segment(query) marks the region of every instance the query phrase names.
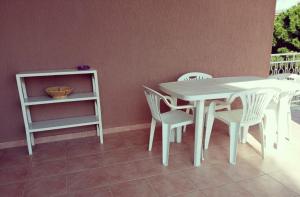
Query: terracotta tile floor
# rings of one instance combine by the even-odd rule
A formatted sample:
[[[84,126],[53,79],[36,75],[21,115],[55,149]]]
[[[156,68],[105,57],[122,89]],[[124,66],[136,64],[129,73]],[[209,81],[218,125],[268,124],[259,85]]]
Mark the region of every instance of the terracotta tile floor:
[[[120,197],[124,196],[135,197],[181,196],[186,197],[231,196],[300,196],[300,117],[296,114],[292,126],[292,139],[283,143],[277,150],[269,150],[264,160],[260,157],[259,144],[252,136],[247,144],[239,144],[237,165],[233,166],[228,163],[228,146],[229,138],[227,134],[228,128],[220,123],[215,125],[209,148],[205,153],[205,159],[201,167],[193,168],[193,130],[191,126],[184,135],[182,144],[171,144],[170,150],[169,167],[163,167],[161,163],[161,131],[158,127],[152,152],[147,152],[148,130],[134,131],[115,134],[105,135],[105,145],[100,145],[96,137],[52,143],[36,145],[32,157],[28,157],[26,147],[0,150],[0,197],[8,196],[12,197],[16,196],[33,197],[53,196],[62,197],[76,196],[91,197]]]

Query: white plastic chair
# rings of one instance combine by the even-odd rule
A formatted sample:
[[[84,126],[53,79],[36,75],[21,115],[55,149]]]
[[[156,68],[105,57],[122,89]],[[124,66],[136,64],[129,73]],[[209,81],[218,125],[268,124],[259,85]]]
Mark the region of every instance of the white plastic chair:
[[[177,79],[177,81],[197,80],[201,80],[214,78],[212,77],[214,76],[205,73],[199,72],[192,72],[184,74]],[[215,100],[215,101],[217,104],[216,110],[227,109],[229,110],[230,109],[226,102],[219,100]],[[189,107],[186,111],[186,113],[190,114],[190,109]],[[186,130],[186,126],[183,127],[183,132],[187,131]],[[195,106],[194,102],[190,102],[190,104]],[[207,111],[207,107],[205,110]]]
[[[216,105],[213,101],[210,105],[208,114],[211,118],[207,119],[212,123],[207,123],[212,125],[214,118],[218,119],[225,123],[229,125],[230,143],[230,164],[236,164],[237,147],[239,136],[240,130],[245,127],[246,128],[253,125],[259,124],[260,133],[261,139],[261,145],[262,157],[264,157],[264,132],[263,119],[264,113],[268,105],[276,92],[274,89],[260,89],[254,89],[242,91],[234,94],[229,98],[228,102],[232,103],[235,99],[240,98],[242,102],[242,109],[237,109],[233,110],[216,112],[214,109]],[[209,147],[208,146],[211,134],[211,130],[207,129],[205,135],[205,148]],[[243,135],[243,132],[240,134]]]
[[[288,91],[280,94],[278,98],[272,101],[268,106],[265,113],[264,121],[266,128],[266,129],[270,135],[275,134],[275,138],[276,146],[278,146],[280,141],[282,133],[279,133],[279,129],[286,132],[285,138],[289,140],[290,140],[290,134],[291,112],[291,105],[293,98],[300,92],[294,91]],[[286,122],[283,124],[281,124],[281,120],[282,121]]]
[[[184,74],[177,79],[177,81],[195,80],[207,79],[212,78],[213,78],[212,75],[206,74],[207,73],[197,72],[192,72]]]
[[[145,95],[149,106],[151,111],[152,117],[150,132],[149,147],[149,151],[151,151],[152,147],[155,129],[156,123],[157,121],[162,123],[162,161],[163,165],[168,166],[169,150],[169,136],[172,129],[195,123],[194,122],[194,118],[192,115],[188,114],[181,110],[182,109],[192,108],[195,107],[191,105],[177,106],[173,105],[169,100],[172,98],[165,96],[143,85]],[[161,113],[160,109],[161,99],[168,107],[172,110],[164,113]]]
[[[266,111],[265,119],[265,123],[269,132],[274,132],[275,130],[276,136],[276,145],[278,145],[279,141],[279,135],[283,135],[278,132],[280,126],[282,130],[286,131],[286,135],[285,138],[289,140],[290,138],[290,125],[289,127],[291,120],[291,107],[293,103],[297,103],[299,101],[300,97],[300,92],[298,91],[287,91],[280,94],[278,99],[273,102],[271,102]],[[284,73],[282,74],[272,75],[267,78],[282,80],[289,80],[294,81],[300,85],[300,76],[296,74]],[[282,124],[286,126],[287,127],[281,127],[280,121],[285,121],[288,123],[286,124]],[[270,130],[271,126],[272,126],[274,130],[272,131]],[[274,122],[276,123],[278,124],[274,124]]]

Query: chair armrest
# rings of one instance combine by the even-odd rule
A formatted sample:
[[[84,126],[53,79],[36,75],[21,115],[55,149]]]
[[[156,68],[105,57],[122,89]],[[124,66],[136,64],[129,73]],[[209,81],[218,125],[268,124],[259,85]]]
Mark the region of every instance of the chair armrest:
[[[168,105],[171,109],[182,110],[180,109],[185,109],[194,108],[194,106],[192,105],[182,105],[180,106]]]
[[[212,102],[216,103],[215,104],[215,110],[228,109],[228,111],[231,107],[231,103],[230,103],[227,101],[216,100]]]
[[[175,99],[169,96],[164,96],[168,102],[172,105],[176,106],[176,101],[174,100]]]
[[[172,97],[168,96],[164,96],[163,99],[167,106],[174,110],[174,109],[177,110],[192,108],[194,108],[194,106],[192,105],[186,105],[176,106],[176,102]]]

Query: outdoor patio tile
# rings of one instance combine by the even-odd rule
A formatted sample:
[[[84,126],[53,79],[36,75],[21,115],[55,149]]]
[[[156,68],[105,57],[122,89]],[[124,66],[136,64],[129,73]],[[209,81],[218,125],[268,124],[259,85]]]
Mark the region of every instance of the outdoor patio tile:
[[[281,196],[291,197],[296,195],[297,194],[288,189],[277,181],[273,179],[269,176],[268,175],[264,175],[264,176],[257,177],[252,179],[245,180],[238,183],[242,188],[246,190],[250,193],[255,196],[260,196],[264,197],[269,196],[276,197],[278,196],[283,197]]]
[[[33,179],[39,178],[41,177],[52,176],[56,175],[63,174],[66,172],[66,161],[64,160],[55,160],[53,161],[44,162],[38,163],[34,163],[30,171],[30,178]]]
[[[122,138],[127,146],[131,147],[132,146],[136,146],[147,145],[149,141],[149,131],[143,130],[139,130],[137,131],[133,131],[119,134],[123,137]]]
[[[296,171],[292,169],[291,169],[288,171],[283,170],[281,171],[269,173],[270,176],[281,183],[288,188],[292,190],[298,194],[300,195],[300,171]]]
[[[131,147],[127,150],[129,151],[131,155],[134,160],[144,159],[152,157],[151,153],[148,150],[148,146],[142,145],[144,146],[139,146]]]
[[[163,173],[169,173],[177,171],[181,171],[187,169],[194,168],[193,161],[193,156],[192,156],[189,154],[184,154],[183,153],[179,154],[169,155],[169,161],[168,166],[164,166],[163,171]],[[159,160],[162,166],[162,158],[159,158]]]
[[[2,152],[2,156],[0,158],[0,169],[4,168],[19,167],[31,166],[31,159],[29,155],[28,156],[27,148],[25,147],[20,147],[16,148],[11,148],[0,151]]]
[[[135,163],[131,162],[131,163],[120,164],[111,166],[105,168],[110,179],[111,183],[118,183],[132,180],[143,177],[141,176],[143,175],[139,172],[137,167]]]
[[[226,173],[219,169],[215,167],[211,166],[202,166],[199,168],[195,168],[182,171],[185,175],[187,177],[193,182],[193,184],[197,186],[197,189],[203,189],[215,187],[220,186],[233,182],[232,178],[226,174]]]
[[[104,187],[96,188],[85,190],[83,190],[75,192],[65,194],[56,196],[55,194],[55,197],[113,197],[111,191],[109,187],[105,186]]]
[[[67,157],[70,158],[78,157],[83,156],[91,155],[99,153],[100,155],[101,151],[101,146],[99,142],[81,142],[77,144],[75,144],[68,146],[67,151]]]
[[[101,144],[101,152],[113,151],[116,150],[123,149],[127,149],[128,147],[128,146],[123,138],[119,136],[111,137],[107,139],[105,135],[104,137],[104,142],[105,143]]]
[[[208,197],[254,197],[254,195],[248,192],[236,183],[232,183],[223,186],[209,189],[202,190],[203,193]]]
[[[52,143],[38,144],[34,147],[33,151],[32,160],[34,162],[38,162],[56,160],[62,160],[67,158],[66,142],[54,142]]]
[[[154,176],[147,179],[151,185],[154,190],[162,197],[165,196],[169,196],[184,193],[191,191],[196,188],[192,181],[187,178],[184,174],[185,173],[173,173],[171,174]]]
[[[103,153],[103,163],[105,166],[120,163],[125,162],[129,162],[134,160],[135,158],[133,154],[131,152],[132,149],[128,148],[127,149],[123,149],[117,150],[106,152]]]
[[[212,146],[229,146],[229,141],[230,139],[228,133],[229,130],[228,130],[228,126],[224,126],[224,129],[223,127],[221,132],[220,129],[217,129],[213,128],[210,139],[209,143],[209,147]],[[228,131],[227,132],[224,133],[224,131]]]
[[[246,162],[256,168],[259,169],[265,173],[268,173],[276,171],[287,168],[287,166],[279,160],[275,158],[269,157],[265,157],[264,159],[257,155],[258,156],[253,156],[246,158],[244,158],[244,162]]]
[[[152,150],[150,151],[148,151],[149,156],[150,154],[150,157],[162,157],[162,145],[161,141],[157,142],[154,142],[152,148]],[[175,154],[175,147],[172,142],[170,145],[169,151],[169,155],[171,155]],[[148,150],[148,146],[149,145],[145,146],[147,150]]]
[[[249,144],[247,143],[244,144],[240,143],[238,145],[237,153],[237,157],[239,157],[241,159],[247,158],[253,156],[260,156],[262,159],[261,147],[258,148],[260,149],[257,149]],[[229,151],[229,146],[227,146],[228,148]]]
[[[172,144],[174,147],[175,154],[184,153],[191,153],[191,155],[194,151],[194,143],[191,143],[183,142],[181,143],[174,143]]]
[[[99,145],[99,138],[97,136],[93,136],[91,137],[85,137],[76,139],[68,140],[67,139],[66,144],[67,148],[73,147],[75,146],[79,146],[86,143],[98,143]]]
[[[82,190],[95,187],[106,186],[110,184],[110,177],[108,173],[108,169],[106,168],[93,168],[95,169],[91,169],[80,172],[77,172],[72,174],[68,174],[67,177],[68,190],[72,192],[78,190]]]
[[[0,169],[0,185],[7,184],[11,183],[22,182],[28,179],[29,177],[30,172],[30,168],[26,167],[14,167],[10,168]]]
[[[202,191],[196,190],[194,191],[185,193],[172,196],[173,197],[209,197],[205,195]]]
[[[66,176],[64,175],[59,175],[61,176],[56,176],[43,178],[30,181],[25,184],[24,195],[24,197],[33,197],[50,196],[62,194],[67,192],[66,180]]]
[[[101,155],[87,155],[89,156],[85,156],[72,158],[67,159],[67,164],[66,171],[69,172],[76,172],[84,170],[91,168],[95,168],[103,166],[103,162],[102,161],[103,159]]]
[[[228,163],[229,161],[229,151],[227,151],[227,148],[217,145],[210,147],[206,150],[204,152],[204,161],[211,164],[221,164]]]
[[[156,159],[144,159],[146,160],[141,160],[134,162],[138,171],[142,178],[143,177],[147,177],[160,174],[163,172],[165,167],[162,165],[160,160]]]
[[[158,195],[145,180],[139,180],[135,181],[131,181],[118,184],[114,185],[111,186],[111,190],[113,194],[114,197],[154,197],[158,197]]]
[[[265,174],[260,170],[247,163],[239,162],[238,161],[236,165],[229,164],[231,163],[221,164],[217,164],[213,166],[218,169],[230,177],[232,180],[237,181],[238,181],[242,180],[259,176]]]
[[[5,185],[1,185],[0,188],[0,193],[2,197],[22,197],[23,195],[24,187],[24,183],[12,183],[14,184]]]

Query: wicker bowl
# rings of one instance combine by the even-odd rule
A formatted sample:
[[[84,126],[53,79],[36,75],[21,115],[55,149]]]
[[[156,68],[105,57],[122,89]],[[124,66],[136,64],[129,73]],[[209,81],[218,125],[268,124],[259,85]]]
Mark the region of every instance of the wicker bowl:
[[[73,89],[71,87],[63,86],[58,86],[56,87],[49,87],[45,89],[46,93],[50,96],[55,99],[60,99],[65,98],[70,94],[72,93]]]

